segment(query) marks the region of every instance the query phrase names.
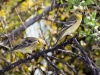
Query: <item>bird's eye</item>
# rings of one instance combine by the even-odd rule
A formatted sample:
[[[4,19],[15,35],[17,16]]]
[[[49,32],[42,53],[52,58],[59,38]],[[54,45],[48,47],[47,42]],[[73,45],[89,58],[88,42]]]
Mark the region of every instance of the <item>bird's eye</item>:
[[[78,12],[81,12],[79,9]]]
[[[38,45],[40,43],[39,39],[38,41]]]

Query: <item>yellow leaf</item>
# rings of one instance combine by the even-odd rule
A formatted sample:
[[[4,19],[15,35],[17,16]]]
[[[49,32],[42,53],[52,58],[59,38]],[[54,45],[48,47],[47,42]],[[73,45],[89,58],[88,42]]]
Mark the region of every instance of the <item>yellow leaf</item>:
[[[22,5],[23,6],[28,6],[28,3],[27,2],[23,2]]]
[[[66,12],[65,16],[66,14],[66,17],[69,17],[69,12]]]
[[[61,15],[61,20],[64,20],[65,19],[65,15]]]
[[[38,14],[42,14],[43,10],[41,8],[38,12]]]
[[[6,15],[5,11],[3,10],[0,11],[0,16],[2,16],[2,17]]]
[[[53,11],[50,11],[49,14],[52,15],[53,13]]]
[[[50,5],[50,2],[46,1],[45,5],[46,3],[46,6],[48,6]]]
[[[52,23],[52,29],[56,29],[57,28],[56,23]]]
[[[23,59],[24,57],[24,56],[21,52],[17,52],[16,55],[17,57]]]
[[[46,25],[51,25],[53,23],[50,21],[46,21]]]
[[[64,9],[63,8],[59,8],[59,9],[62,13]]]
[[[27,2],[23,2],[21,6],[21,10],[24,11],[26,11],[28,8],[28,3]]]
[[[27,2],[29,3],[29,6],[33,6],[33,2],[31,1]]]
[[[63,67],[62,63],[59,63],[58,66],[61,70]]]

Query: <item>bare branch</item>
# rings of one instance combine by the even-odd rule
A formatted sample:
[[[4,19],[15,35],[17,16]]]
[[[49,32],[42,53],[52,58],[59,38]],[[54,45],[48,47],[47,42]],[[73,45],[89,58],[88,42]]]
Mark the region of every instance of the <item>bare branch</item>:
[[[87,62],[87,64],[90,68],[92,71],[94,75],[98,75],[97,74],[96,70],[97,71],[96,67],[93,66],[92,61],[88,56],[85,51],[79,43],[75,37],[74,39],[73,39],[75,43],[78,47],[80,51],[84,56]]]

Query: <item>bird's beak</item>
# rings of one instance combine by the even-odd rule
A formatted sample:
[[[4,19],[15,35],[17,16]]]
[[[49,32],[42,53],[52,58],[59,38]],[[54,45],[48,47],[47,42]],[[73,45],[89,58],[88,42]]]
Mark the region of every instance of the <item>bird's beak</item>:
[[[82,15],[85,15],[85,12],[82,12]]]

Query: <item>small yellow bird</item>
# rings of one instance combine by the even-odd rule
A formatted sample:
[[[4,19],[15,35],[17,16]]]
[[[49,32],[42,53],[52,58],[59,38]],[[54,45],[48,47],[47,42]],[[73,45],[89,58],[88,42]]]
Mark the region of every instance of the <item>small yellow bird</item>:
[[[65,25],[60,31],[58,35],[58,37],[56,43],[57,44],[59,40],[60,40],[65,36],[70,34],[76,31],[80,25],[82,20],[82,12],[84,12],[80,9],[76,9],[72,15],[68,18]]]
[[[39,49],[44,48],[42,47],[46,44],[44,40],[43,39],[39,39],[34,37],[28,37],[26,38],[20,43],[13,48],[12,51],[15,52],[29,53],[33,53],[31,52],[35,49]]]

